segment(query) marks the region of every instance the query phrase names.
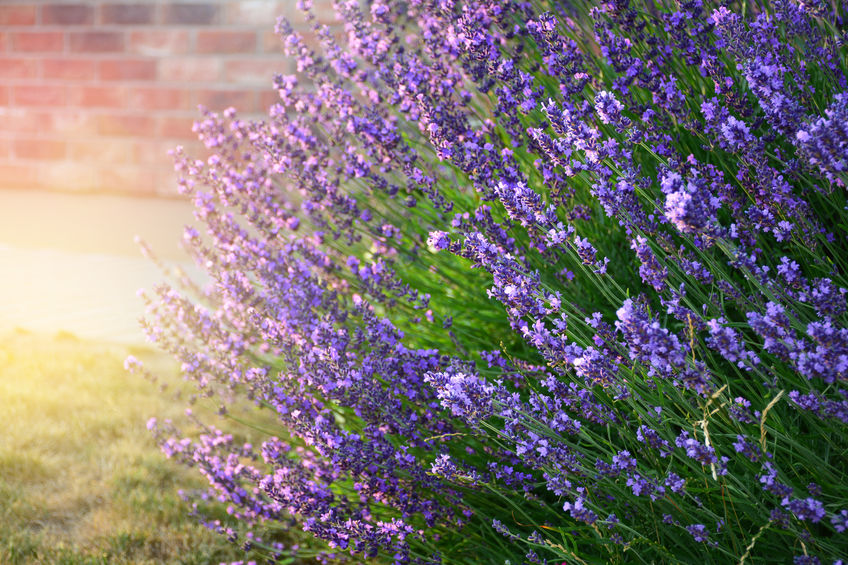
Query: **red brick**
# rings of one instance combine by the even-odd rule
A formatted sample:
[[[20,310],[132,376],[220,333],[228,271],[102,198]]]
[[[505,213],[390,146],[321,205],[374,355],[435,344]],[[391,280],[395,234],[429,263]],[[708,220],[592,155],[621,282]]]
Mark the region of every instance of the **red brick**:
[[[171,170],[174,170],[174,160],[169,153],[178,145],[182,146],[186,153],[196,160],[208,156],[209,152],[189,128],[188,137],[165,139],[152,138],[135,140],[136,153],[133,157],[134,162],[140,165],[144,165]]]
[[[197,104],[202,105],[213,111],[221,111],[231,106],[244,113],[252,113],[256,111],[257,103],[257,92],[249,90],[201,90],[196,92],[196,98]]]
[[[196,51],[199,53],[255,53],[257,44],[256,32],[250,31],[198,31],[196,41]]]
[[[287,12],[290,13],[293,2],[290,0],[282,2],[274,2],[270,0],[240,0],[227,3],[227,11],[224,17],[226,22],[240,25],[263,26],[272,26],[278,16],[282,15]]]
[[[124,35],[119,32],[97,32],[89,31],[87,32],[74,32],[70,34],[70,50],[73,52],[96,52],[100,53],[111,52],[121,52],[124,48]]]
[[[155,176],[150,174],[149,168],[140,166],[119,165],[101,167],[97,169],[97,188],[114,192],[120,192],[138,195],[153,195],[156,189],[155,184]]]
[[[73,109],[75,110],[62,112],[55,112],[51,117],[52,128],[50,129],[51,134],[67,134],[68,137],[80,138],[81,137],[96,137],[98,130],[98,116],[80,109]]]
[[[94,9],[92,6],[83,4],[57,4],[53,5],[46,5],[41,7],[42,13],[41,24],[70,25],[91,25],[94,21]]]
[[[162,169],[157,172],[155,194],[157,196],[173,197],[179,195],[177,179],[178,177],[172,166],[167,169]]]
[[[195,135],[192,131],[192,127],[197,118],[191,118],[164,116],[159,116],[157,120],[157,135],[163,137],[181,139],[194,139]]]
[[[64,45],[64,34],[61,32],[14,32],[10,34],[11,44],[11,50],[21,52],[59,52],[63,51]]]
[[[0,79],[28,79],[37,77],[38,69],[37,59],[22,59],[5,57],[0,59]]]
[[[135,149],[133,157],[134,161],[139,164],[156,165],[164,167],[173,166],[173,161],[168,152],[173,149],[175,145],[173,141],[160,141],[156,139],[148,139],[146,140],[140,140],[135,143]]]
[[[177,176],[172,163],[168,166],[156,167],[155,172],[155,179],[151,196],[168,197],[180,197],[178,187]]]
[[[7,188],[32,188],[36,185],[38,169],[35,167],[18,164],[0,164],[0,186]]]
[[[49,131],[53,128],[53,120],[55,112],[34,111],[30,108],[7,108],[2,113],[2,118],[3,130],[7,132],[22,133],[35,133]]]
[[[219,80],[220,76],[220,61],[216,58],[167,58],[161,60],[159,66],[159,80],[168,82],[172,81],[181,82],[213,82]]]
[[[174,3],[164,7],[164,14],[163,21],[165,24],[186,25],[210,25],[217,21],[219,13],[219,6],[213,4],[203,3]]]
[[[153,87],[142,88],[128,88],[126,100],[126,107],[131,108],[136,108],[142,110],[186,110],[190,108],[190,96],[189,91],[171,88]]]
[[[140,80],[152,80],[156,78],[157,74],[157,61],[149,59],[122,59],[118,60],[109,60],[100,62],[98,72],[101,79],[106,81],[119,80],[131,81]]]
[[[66,92],[64,86],[32,85],[12,86],[13,103],[18,106],[64,106],[66,99]]]
[[[313,12],[316,18],[316,22],[320,24],[325,24],[329,26],[335,25],[339,23],[339,21],[336,17],[336,15],[332,0],[316,0],[313,4]]]
[[[142,25],[154,23],[156,6],[151,4],[125,4],[106,4],[101,7],[101,22],[105,24],[134,25]]]
[[[0,138],[0,162],[7,160],[11,156],[12,152],[12,140],[5,138]]]
[[[10,5],[0,6],[0,26],[34,25],[36,22],[36,6],[30,5],[19,5]]]
[[[105,139],[100,140],[79,140],[68,143],[68,155],[70,159],[83,162],[90,162],[124,164],[135,162],[135,143],[129,140]]]
[[[96,75],[95,70],[96,68],[95,61],[91,60],[58,58],[56,59],[41,59],[42,71],[43,78],[48,79],[77,80],[93,80]]]
[[[4,86],[0,86],[0,106],[9,106],[9,91],[8,87]]]
[[[105,114],[98,117],[98,132],[102,135],[134,137],[146,137],[155,135],[156,129],[155,119],[151,116],[112,114]]]
[[[254,58],[250,59],[245,59],[227,60],[225,63],[225,80],[229,83],[248,84],[252,84],[270,87],[273,82],[273,76],[278,73],[287,73],[291,72],[291,65],[288,60],[277,58],[259,59]]]
[[[51,162],[48,166],[37,166],[37,185],[52,190],[56,189],[77,192],[95,190],[100,188],[95,170],[90,163],[78,163],[68,160]]]
[[[16,157],[24,159],[51,160],[55,160],[64,159],[66,155],[66,147],[64,142],[53,139],[22,139],[18,138],[13,141],[13,151]]]
[[[197,139],[197,135],[192,132],[189,137],[186,138],[179,141],[179,143],[183,148],[186,154],[196,159],[204,158],[211,155],[211,151],[205,147],[203,143]],[[165,141],[165,143],[171,145],[170,149],[173,149],[174,141]]]
[[[273,31],[265,31],[262,35],[261,40],[262,52],[269,54],[284,54],[284,47],[283,40]]]
[[[83,86],[81,87],[75,87],[70,90],[69,104],[72,106],[88,107],[119,108],[124,106],[126,98],[125,89],[118,87]]]
[[[262,90],[259,94],[259,100],[258,111],[262,112],[266,112],[271,106],[280,102],[279,94],[275,91]]]
[[[129,40],[129,51],[136,54],[152,56],[166,56],[183,54],[188,53],[190,46],[189,33],[182,30],[144,30],[131,32]]]

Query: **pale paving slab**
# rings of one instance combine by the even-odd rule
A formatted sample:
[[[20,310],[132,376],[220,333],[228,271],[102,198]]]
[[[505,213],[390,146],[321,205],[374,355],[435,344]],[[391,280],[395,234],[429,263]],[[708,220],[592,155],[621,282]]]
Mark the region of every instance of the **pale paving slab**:
[[[94,195],[80,195],[0,190],[0,332],[18,328],[41,332],[68,331],[83,338],[136,344],[145,340],[138,323],[145,307],[136,292],[141,288],[150,289],[166,277],[153,262],[143,257],[134,241],[136,235],[147,241],[157,254],[169,264],[179,266],[197,280],[201,275],[179,248],[183,226],[192,222],[191,204],[181,201]]]

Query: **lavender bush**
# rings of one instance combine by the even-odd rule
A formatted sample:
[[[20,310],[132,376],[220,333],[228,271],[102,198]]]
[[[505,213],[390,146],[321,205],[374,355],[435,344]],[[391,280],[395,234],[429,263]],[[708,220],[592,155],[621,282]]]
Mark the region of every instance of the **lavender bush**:
[[[162,286],[149,296],[148,335],[177,357],[205,400],[264,435],[261,445],[249,445],[208,425],[200,437],[184,436],[167,423],[150,422],[165,454],[195,467],[209,479],[210,491],[196,494],[197,513],[223,502],[228,515],[207,522],[266,560],[289,561],[297,558],[404,563],[841,563],[848,550],[848,334],[846,310],[848,114],[846,5],[811,0],[735,3],[610,1],[605,3],[465,0],[335,0],[345,41],[314,19],[308,1],[299,2],[321,50],[282,19],[277,29],[299,75],[276,77],[279,102],[261,123],[208,112],[195,128],[213,155],[203,162],[175,152],[183,191],[194,198],[201,229],[187,228],[185,241],[213,280],[206,288]],[[279,533],[294,527],[314,535],[311,547],[284,547]],[[244,415],[227,408],[247,398],[258,407]]]

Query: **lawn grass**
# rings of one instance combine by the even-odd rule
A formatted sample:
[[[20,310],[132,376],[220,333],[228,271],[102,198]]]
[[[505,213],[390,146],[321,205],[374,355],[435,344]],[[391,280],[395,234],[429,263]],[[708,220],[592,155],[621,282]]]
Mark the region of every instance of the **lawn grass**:
[[[152,350],[85,342],[66,334],[48,337],[18,332],[0,337],[0,403],[3,419],[0,429],[0,563],[12,565],[30,563],[94,564],[151,563],[214,563],[244,558],[244,553],[188,517],[188,506],[178,497],[178,489],[204,487],[202,478],[161,455],[145,425],[150,416],[180,420],[185,402],[175,401],[174,395],[183,385],[176,377],[176,368],[167,357]],[[123,361],[128,352],[143,360],[154,373],[166,376],[170,389],[163,393],[156,384],[124,372]]]

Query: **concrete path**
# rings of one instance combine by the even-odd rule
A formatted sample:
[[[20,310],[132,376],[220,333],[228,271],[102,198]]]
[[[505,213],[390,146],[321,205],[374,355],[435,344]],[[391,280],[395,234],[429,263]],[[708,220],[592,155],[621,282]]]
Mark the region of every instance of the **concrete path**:
[[[194,276],[201,276],[179,246],[184,225],[193,223],[192,206],[185,201],[110,196],[0,190],[0,334],[18,328],[39,332],[67,331],[83,338],[136,344],[145,340],[137,321],[143,313],[143,305],[136,293],[139,288],[149,288],[166,278],[153,263],[142,256],[134,240],[137,234],[167,263],[179,266]]]

